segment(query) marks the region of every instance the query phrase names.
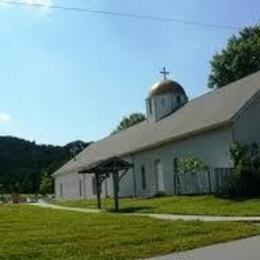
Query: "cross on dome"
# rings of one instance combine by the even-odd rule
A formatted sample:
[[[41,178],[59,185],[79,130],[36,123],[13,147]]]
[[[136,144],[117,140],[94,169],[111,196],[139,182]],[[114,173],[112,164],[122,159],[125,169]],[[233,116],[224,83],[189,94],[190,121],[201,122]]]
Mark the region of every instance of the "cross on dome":
[[[170,72],[166,70],[166,67],[163,67],[162,71],[160,71],[160,74],[162,74],[165,81],[166,79],[167,81],[167,75],[171,74],[170,73]]]

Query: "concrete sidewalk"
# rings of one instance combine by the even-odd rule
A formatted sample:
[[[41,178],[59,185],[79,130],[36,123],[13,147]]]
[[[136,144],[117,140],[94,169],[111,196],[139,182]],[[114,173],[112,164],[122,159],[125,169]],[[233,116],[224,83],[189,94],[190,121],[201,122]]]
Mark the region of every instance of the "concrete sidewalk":
[[[150,260],[260,260],[260,236],[256,236],[258,237],[253,237],[239,240],[231,242],[214,245],[183,252],[171,254],[164,256],[150,258]]]
[[[75,212],[92,213],[99,213],[104,212],[104,211],[96,209],[79,208],[77,207],[68,207],[56,205],[43,202],[38,202],[40,203],[30,203],[29,205],[37,206],[40,207],[45,208],[49,208],[59,210],[71,211]]]
[[[208,221],[231,221],[250,222],[260,222],[260,216],[252,217],[248,217],[218,216],[214,216],[192,215],[182,215],[166,214],[144,213],[129,213],[123,214],[121,213],[122,216],[126,215],[129,216],[144,216],[158,219],[167,220],[184,220],[189,221],[193,220]],[[56,209],[59,210],[63,210],[76,212],[91,213],[98,213],[105,212],[104,210],[92,209],[73,207],[68,207],[51,204],[40,202],[42,203],[32,203],[28,205],[40,206],[39,207]]]
[[[142,214],[136,213],[138,214],[130,214],[133,215],[139,215],[148,216],[154,218],[166,220],[184,220],[189,221],[194,220],[207,221],[229,221],[249,222],[260,222],[260,217],[256,216],[257,217],[250,216],[252,217],[246,217],[240,216],[242,217],[236,216],[216,216],[196,215],[184,215],[164,214]],[[260,260],[260,256],[259,259]]]

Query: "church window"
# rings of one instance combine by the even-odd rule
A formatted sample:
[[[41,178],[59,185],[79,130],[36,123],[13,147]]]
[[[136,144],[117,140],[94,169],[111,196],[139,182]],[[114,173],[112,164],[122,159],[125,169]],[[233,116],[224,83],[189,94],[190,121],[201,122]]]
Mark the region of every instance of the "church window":
[[[60,198],[64,197],[63,196],[63,186],[61,182],[59,186],[60,186]]]
[[[155,163],[156,176],[157,180],[157,191],[162,192],[164,192],[165,189],[164,180],[163,166],[160,160],[157,160]]]
[[[173,164],[174,166],[174,172],[176,172],[177,174],[178,170],[178,158],[174,158]]]
[[[96,178],[94,177],[92,177],[92,187],[93,195],[96,195],[97,193],[96,180]]]
[[[180,105],[181,103],[181,97],[179,95],[175,98],[177,98],[177,104]]]
[[[79,179],[79,195],[81,198],[82,194],[82,181],[83,180]]]
[[[165,106],[165,99],[163,99],[165,98],[161,99],[161,105],[164,106]]]
[[[149,111],[149,113],[152,114],[152,102],[150,98],[148,101]]]
[[[178,164],[178,158],[174,158],[173,163],[173,182],[175,195],[178,195],[178,171],[179,173]]]
[[[141,166],[141,173],[142,183],[142,187],[145,191],[146,187],[146,179],[145,166],[143,166],[145,165]]]

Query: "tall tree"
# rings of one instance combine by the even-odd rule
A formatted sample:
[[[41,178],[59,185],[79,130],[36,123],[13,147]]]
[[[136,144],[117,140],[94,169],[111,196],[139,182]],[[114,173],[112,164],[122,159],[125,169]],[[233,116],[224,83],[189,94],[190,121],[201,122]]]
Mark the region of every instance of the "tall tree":
[[[124,116],[120,123],[119,124],[113,132],[113,134],[125,129],[126,129],[132,126],[145,120],[146,118],[144,114],[140,113],[134,113],[128,116]]]
[[[209,88],[220,88],[232,82],[240,79],[250,74],[260,70],[260,26],[253,27],[247,27],[243,29],[239,32],[238,36],[233,36],[229,39],[226,47],[221,52],[214,55],[210,63],[211,65],[211,72],[209,76],[208,85]]]
[[[39,188],[39,192],[44,196],[47,195],[47,194],[52,192],[53,186],[53,180],[51,176],[49,175],[47,174],[49,173],[44,173],[41,180]]]

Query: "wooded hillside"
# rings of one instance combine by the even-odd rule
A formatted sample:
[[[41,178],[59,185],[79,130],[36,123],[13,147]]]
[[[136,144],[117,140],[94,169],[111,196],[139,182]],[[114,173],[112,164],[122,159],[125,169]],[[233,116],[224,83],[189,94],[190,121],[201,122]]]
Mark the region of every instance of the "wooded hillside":
[[[14,191],[18,191],[22,193],[33,193],[38,191],[40,181],[42,176],[46,173],[51,174],[74,155],[90,144],[81,141],[77,141],[69,143],[64,146],[44,145],[18,138],[9,136],[0,136],[0,184],[6,193]]]

